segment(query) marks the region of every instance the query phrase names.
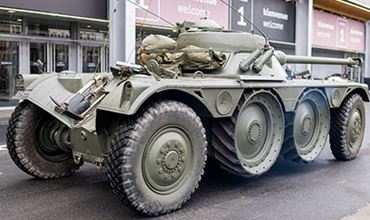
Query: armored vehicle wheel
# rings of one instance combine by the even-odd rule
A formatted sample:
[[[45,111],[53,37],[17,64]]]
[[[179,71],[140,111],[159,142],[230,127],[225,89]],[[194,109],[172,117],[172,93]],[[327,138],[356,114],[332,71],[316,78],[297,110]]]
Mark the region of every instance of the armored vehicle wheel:
[[[108,160],[108,177],[114,193],[125,203],[142,213],[148,215],[156,215],[168,213],[180,208],[185,202],[189,200],[194,191],[198,188],[198,184],[203,174],[206,158],[206,148],[207,144],[205,130],[200,119],[194,111],[189,107],[182,103],[174,101],[162,101],[155,104],[149,108],[134,121],[120,125],[114,133]]]
[[[74,161],[71,150],[63,148],[64,149],[59,148],[56,144],[53,137],[63,125],[33,104],[25,101],[19,104],[10,118],[7,133],[7,145],[11,158],[19,168],[28,174],[41,179],[51,179],[65,177],[74,173],[79,167]]]
[[[304,162],[312,161],[317,158],[325,146],[329,132],[330,126],[330,109],[325,95],[319,89],[312,89],[302,94],[297,104],[294,112],[286,114],[286,121],[285,138],[283,146],[282,154],[285,159],[296,161],[306,161]]]
[[[269,170],[275,162],[280,152],[284,135],[284,118],[282,108],[276,96],[268,91],[261,90],[256,92],[243,94],[243,95],[231,119],[223,119],[213,126],[212,145],[214,149],[214,156],[224,170],[240,176],[249,177],[263,174]]]
[[[334,156],[337,160],[350,160],[355,159],[361,147],[364,136],[365,126],[365,109],[363,101],[360,95],[354,94],[346,98],[339,108],[332,110],[332,116],[330,134],[330,144],[332,152]]]

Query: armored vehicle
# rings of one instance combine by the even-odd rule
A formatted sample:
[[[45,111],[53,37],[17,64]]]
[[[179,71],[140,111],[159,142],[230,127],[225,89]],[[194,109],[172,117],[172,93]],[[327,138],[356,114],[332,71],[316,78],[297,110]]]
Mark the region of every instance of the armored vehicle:
[[[79,74],[68,72],[41,75],[32,79],[19,75],[16,81],[18,91],[15,98],[21,100],[11,117],[7,133],[7,144],[11,158],[21,170],[39,179],[54,179],[72,175],[85,161],[107,169],[109,181],[114,193],[127,205],[146,215],[160,215],[179,209],[196,190],[203,174],[207,157],[212,157],[224,171],[243,177],[254,177],[266,173],[280,157],[290,160],[308,162],[316,159],[326,144],[328,137],[334,157],[339,160],[351,160],[357,157],[364,136],[365,122],[364,101],[369,102],[367,86],[349,81],[301,80],[287,80],[283,66],[287,63],[315,63],[360,66],[361,60],[354,58],[342,59],[290,56],[274,49],[265,38],[255,34],[224,31],[214,23],[203,21],[199,23],[186,23],[180,27],[181,32],[176,41],[163,36],[152,35],[144,40],[138,53],[137,64],[117,62],[117,67],[111,68],[111,73],[91,74]]]

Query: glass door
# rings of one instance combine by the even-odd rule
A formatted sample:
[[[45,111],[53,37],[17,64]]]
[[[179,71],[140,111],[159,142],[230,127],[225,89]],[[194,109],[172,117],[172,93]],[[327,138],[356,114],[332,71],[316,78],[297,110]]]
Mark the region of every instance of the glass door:
[[[33,74],[39,74],[45,72],[47,72],[47,44],[45,43],[30,43],[30,73]]]
[[[3,104],[2,101],[9,101],[13,95],[14,87],[14,78],[17,73],[18,75],[19,67],[19,43],[10,41],[0,41],[0,106]]]
[[[101,47],[99,46],[83,46],[83,72],[86,73],[90,73],[101,72]]]
[[[59,72],[70,69],[69,68],[69,45],[63,44],[54,44],[53,49],[53,69],[55,72]]]

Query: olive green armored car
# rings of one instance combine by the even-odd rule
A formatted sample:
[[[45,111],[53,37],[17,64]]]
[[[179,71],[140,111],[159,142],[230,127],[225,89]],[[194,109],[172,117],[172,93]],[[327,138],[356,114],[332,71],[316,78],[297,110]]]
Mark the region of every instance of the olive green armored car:
[[[278,157],[294,161],[308,162],[316,159],[325,146],[328,138],[334,157],[339,160],[351,160],[357,157],[363,140],[365,125],[365,114],[364,103],[369,101],[367,85],[344,80],[334,81],[297,79],[288,80],[283,66],[288,63],[328,64],[347,65],[355,68],[361,66],[361,60],[354,58],[342,59],[290,56],[274,49],[265,38],[255,34],[223,31],[220,27],[210,21],[203,20],[197,23],[188,22],[180,26],[177,41],[158,35],[151,35],[144,39],[138,52],[136,64],[117,62],[117,66],[111,69],[111,73],[91,74],[78,74],[71,72],[44,74],[31,78],[18,75],[16,81],[17,93],[15,98],[21,100],[10,119],[7,134],[7,144],[11,158],[21,170],[39,179],[54,179],[71,175],[85,162],[107,169],[109,181],[114,193],[127,205],[146,215],[160,215],[179,209],[191,196],[197,188],[203,174],[207,156],[214,159],[219,166],[212,167],[243,177],[252,177],[264,174],[273,166]]]

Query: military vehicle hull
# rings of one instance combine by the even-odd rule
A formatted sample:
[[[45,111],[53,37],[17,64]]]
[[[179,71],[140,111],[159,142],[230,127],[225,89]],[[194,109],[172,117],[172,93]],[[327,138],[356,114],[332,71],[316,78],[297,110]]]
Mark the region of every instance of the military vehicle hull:
[[[109,148],[109,136],[101,135],[96,133],[108,128],[107,118],[115,124],[116,118],[107,115],[111,113],[116,113],[115,117],[129,117],[136,114],[142,106],[156,98],[180,101],[192,107],[200,116],[218,119],[231,118],[244,92],[267,91],[273,94],[278,98],[284,113],[294,112],[298,102],[303,93],[312,90],[320,90],[325,97],[331,109],[339,107],[345,98],[354,93],[359,94],[364,101],[369,101],[366,85],[350,82],[338,82],[319,80],[295,80],[280,82],[263,80],[248,82],[239,79],[217,78],[206,76],[199,78],[186,77],[173,80],[169,79],[158,81],[148,76],[134,76],[124,84],[119,80],[114,80],[106,88],[107,95],[97,106],[90,110],[87,118],[81,121],[76,121],[65,115],[56,113],[55,108],[49,97],[57,97],[61,100],[65,100],[78,91],[79,87],[69,92],[58,80],[58,75],[48,74],[39,78],[35,84],[30,86],[27,90],[19,92],[15,98],[30,102],[47,112],[71,129],[73,146],[83,146],[81,150],[75,149],[76,153],[85,155],[85,157],[92,158],[107,159],[101,156],[106,154]],[[87,75],[71,75],[71,82],[65,81],[65,86],[74,83],[78,78],[82,83],[87,82],[94,77]],[[88,139],[84,140],[80,137],[83,130],[93,140],[91,144],[95,146],[96,150],[86,149],[85,144]],[[127,83],[131,84],[131,96],[127,96],[122,92]],[[228,106],[220,103],[223,94],[227,94],[225,102]],[[85,154],[87,150],[94,153]]]

